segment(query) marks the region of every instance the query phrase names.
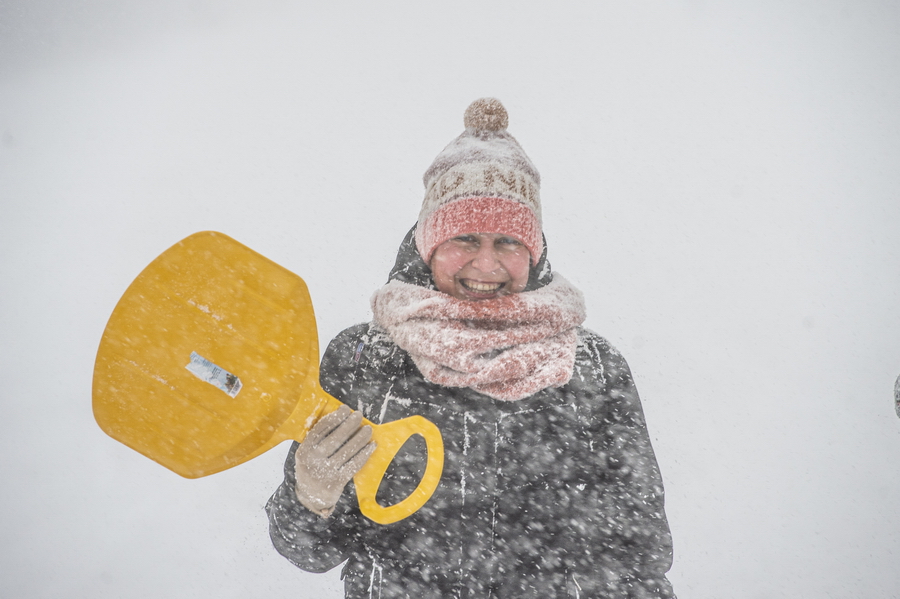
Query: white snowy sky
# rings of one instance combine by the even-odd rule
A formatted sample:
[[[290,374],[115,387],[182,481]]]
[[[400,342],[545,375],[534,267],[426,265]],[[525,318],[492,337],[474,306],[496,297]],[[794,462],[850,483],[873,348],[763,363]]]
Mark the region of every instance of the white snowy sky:
[[[462,111],[477,96],[498,96],[510,111],[510,128],[542,173],[545,226],[553,266],[587,294],[590,326],[626,355],[638,383],[667,490],[667,509],[677,551],[670,577],[682,598],[894,597],[900,587],[900,424],[891,402],[900,356],[900,3],[853,0],[634,3],[614,2],[331,2],[171,0],[0,0],[0,524],[0,595],[7,597],[342,597],[337,576],[301,573],[269,547],[263,504],[279,482],[286,445],[232,471],[197,480],[184,480],[103,435],[90,410],[93,359],[108,316],[132,278],[166,247],[197,230],[221,230],[306,278],[316,304],[322,344],[345,326],[369,319],[368,298],[385,279],[399,242],[416,217],[422,196],[421,176],[439,150],[462,130]]]

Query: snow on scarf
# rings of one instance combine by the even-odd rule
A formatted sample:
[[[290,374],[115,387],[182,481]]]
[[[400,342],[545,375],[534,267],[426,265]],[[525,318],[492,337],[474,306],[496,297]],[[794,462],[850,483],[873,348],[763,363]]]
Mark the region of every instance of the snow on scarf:
[[[513,401],[523,399],[545,388],[565,385],[572,375],[577,343],[576,327],[586,319],[582,293],[556,273],[551,283],[536,290],[518,293],[487,300],[473,301],[460,300],[439,291],[393,280],[372,295],[374,322],[389,334],[394,343],[408,352],[427,381],[449,387],[468,387],[498,400]]]

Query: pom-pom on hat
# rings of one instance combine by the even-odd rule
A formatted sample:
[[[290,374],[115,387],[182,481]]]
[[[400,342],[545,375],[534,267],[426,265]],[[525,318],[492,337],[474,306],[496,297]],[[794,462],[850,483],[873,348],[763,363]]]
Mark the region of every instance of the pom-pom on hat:
[[[508,115],[502,104],[494,98],[482,98],[473,102],[466,110],[464,116],[465,131],[442,150],[423,177],[426,191],[416,230],[416,247],[427,264],[436,247],[454,237],[468,233],[492,233],[511,236],[523,242],[531,254],[533,264],[538,261],[543,250],[541,212],[539,192],[540,175],[518,143],[507,131]]]

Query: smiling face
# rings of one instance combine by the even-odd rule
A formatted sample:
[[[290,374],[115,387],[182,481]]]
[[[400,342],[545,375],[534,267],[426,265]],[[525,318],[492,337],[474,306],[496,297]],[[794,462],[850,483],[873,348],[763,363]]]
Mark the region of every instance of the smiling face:
[[[489,233],[469,233],[452,238],[439,245],[433,252],[430,264],[435,284],[439,290],[458,299],[469,300],[482,300],[523,291],[529,279],[530,251],[517,239],[504,235]]]

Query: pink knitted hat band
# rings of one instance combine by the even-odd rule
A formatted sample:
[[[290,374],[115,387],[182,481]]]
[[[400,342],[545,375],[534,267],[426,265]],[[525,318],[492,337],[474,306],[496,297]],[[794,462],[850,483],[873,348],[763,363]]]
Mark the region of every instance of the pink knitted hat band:
[[[503,198],[469,197],[452,201],[443,205],[428,216],[425,222],[420,224],[416,232],[416,242],[418,250],[425,261],[429,262],[436,247],[448,240],[467,233],[492,233],[510,236],[522,242],[530,252],[534,264],[538,261],[543,250],[541,227],[533,211],[523,203]]]

